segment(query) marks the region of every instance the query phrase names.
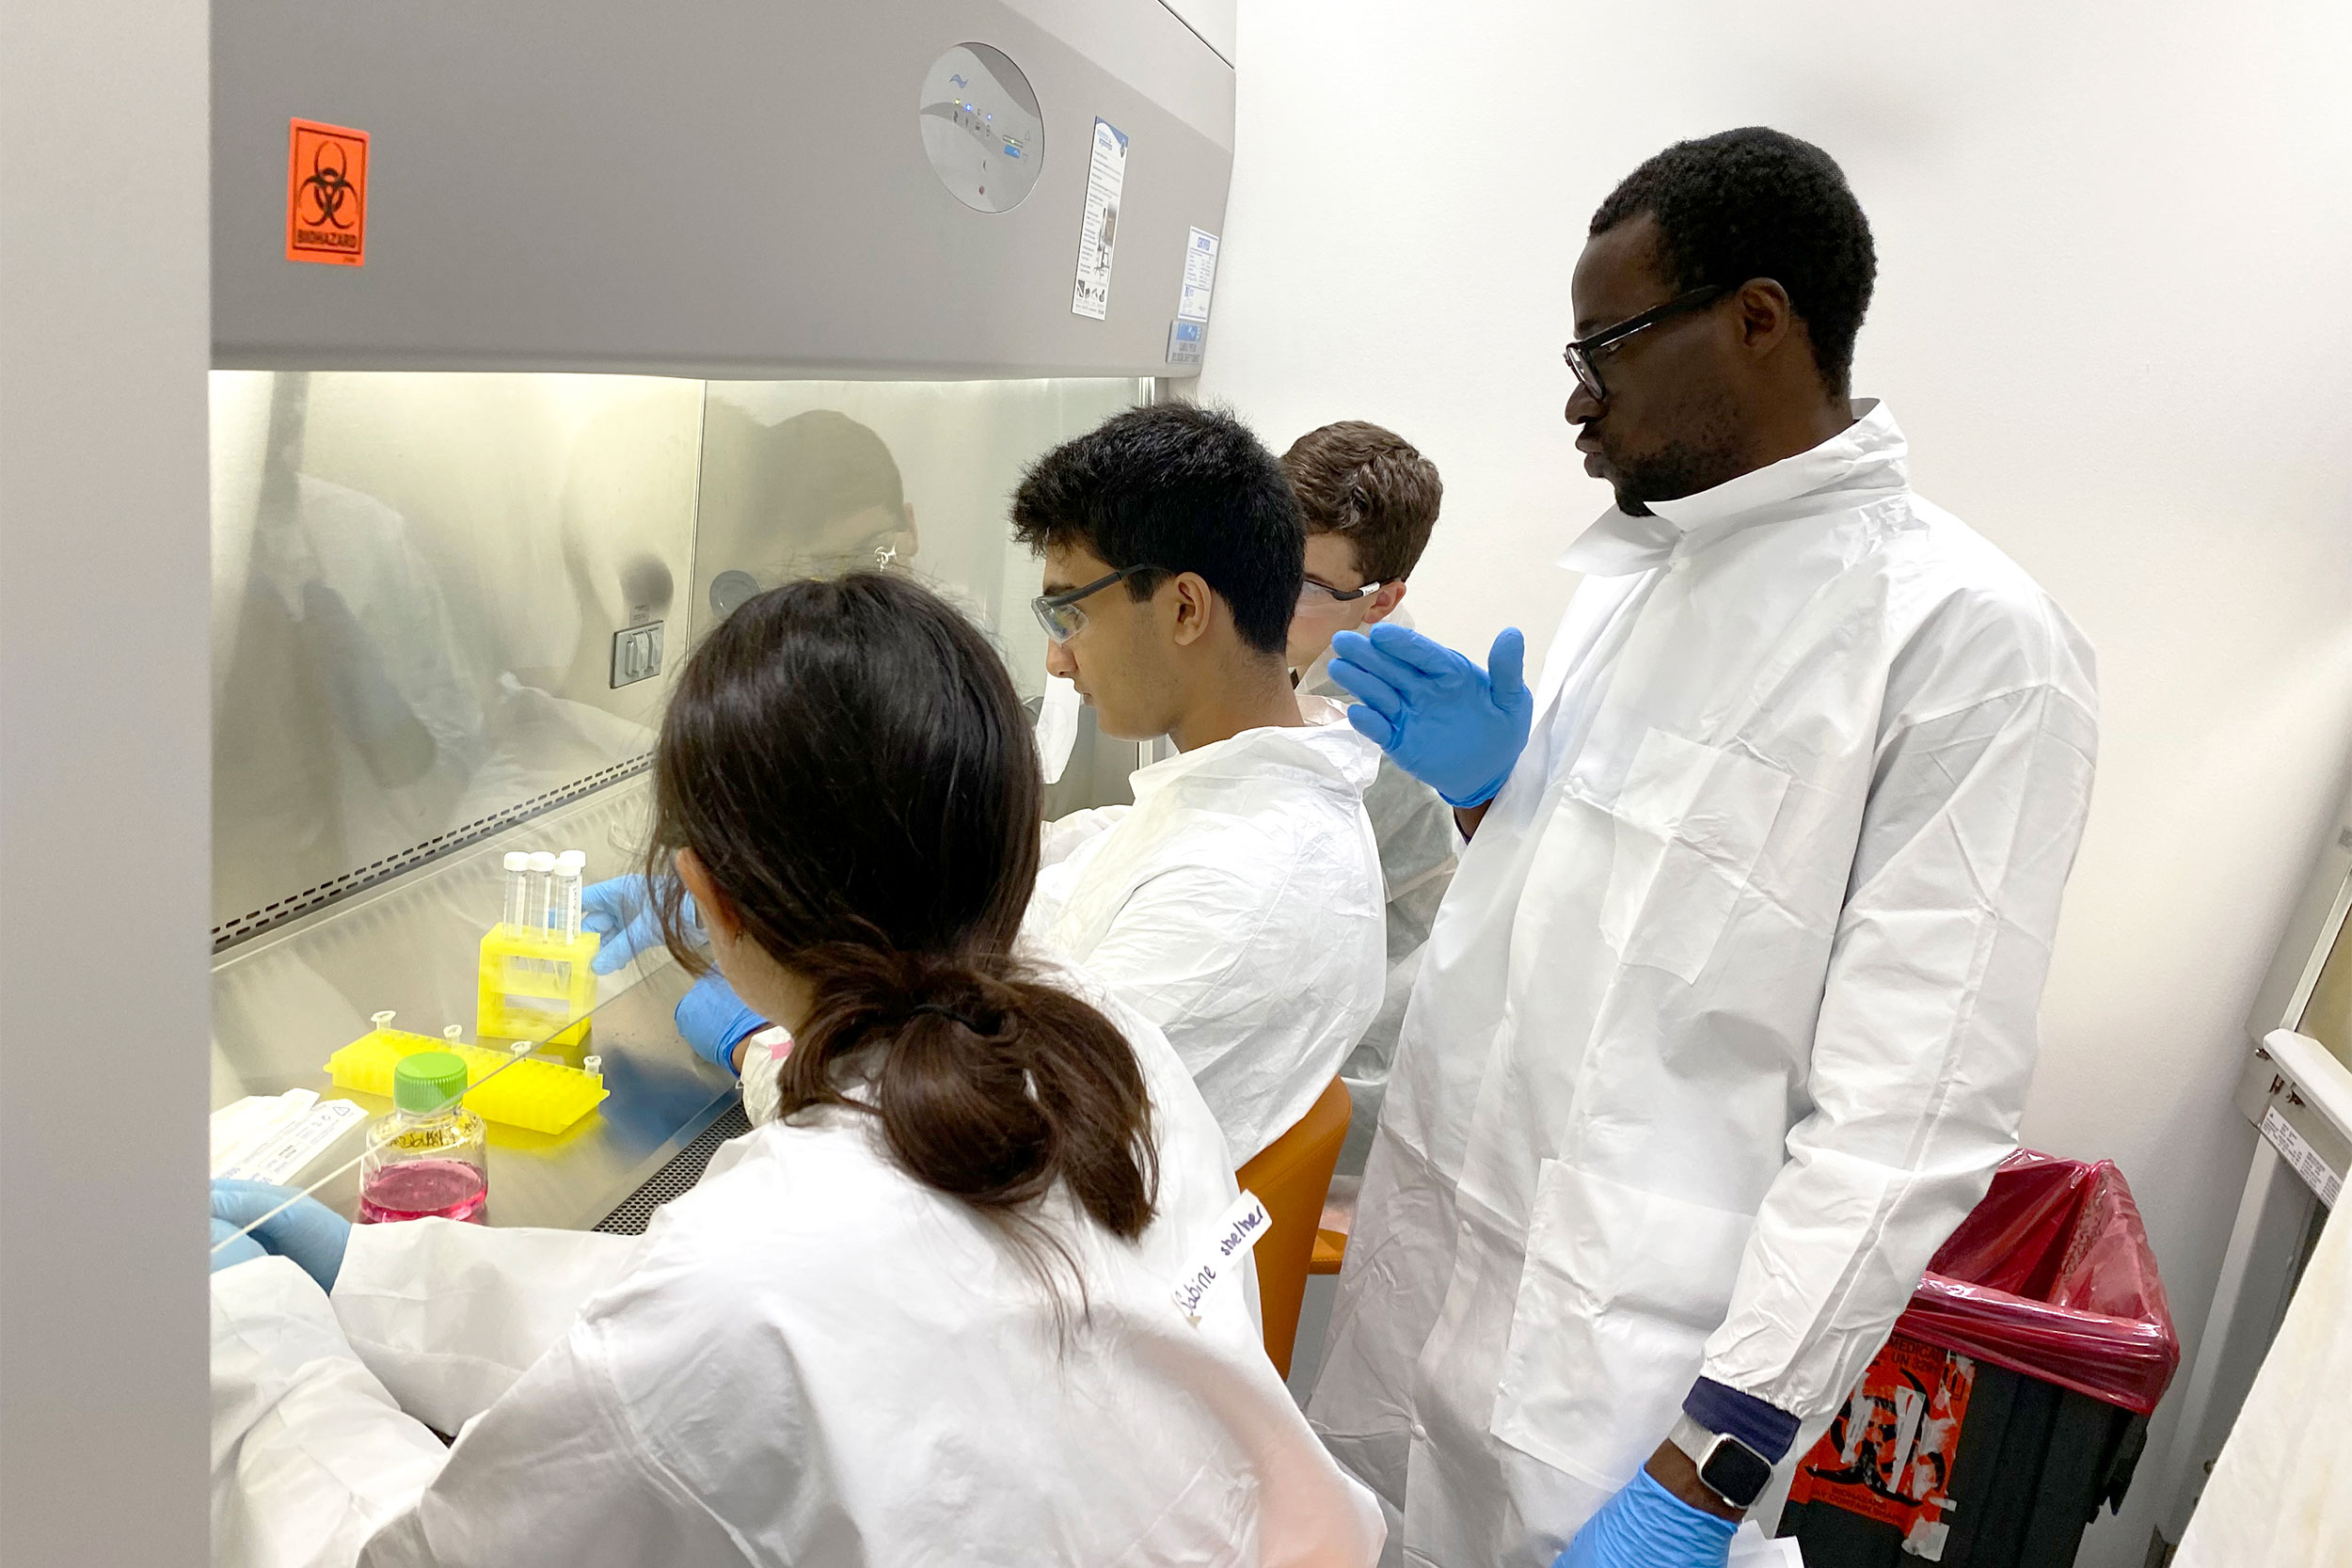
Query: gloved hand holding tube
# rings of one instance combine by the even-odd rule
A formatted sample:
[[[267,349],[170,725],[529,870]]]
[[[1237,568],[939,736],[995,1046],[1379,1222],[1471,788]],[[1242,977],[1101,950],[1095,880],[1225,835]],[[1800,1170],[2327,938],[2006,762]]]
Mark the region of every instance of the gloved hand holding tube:
[[[210,1184],[215,1271],[252,1258],[259,1252],[287,1258],[312,1276],[322,1290],[331,1291],[341,1270],[352,1224],[313,1198],[268,1182],[218,1179]],[[241,1242],[231,1239],[248,1225],[254,1227]]]
[[[1552,1568],[1724,1568],[1737,1523],[1708,1513],[1677,1498],[1645,1469],[1608,1501],[1584,1525],[1555,1561]]]
[[[1359,699],[1347,711],[1351,724],[1385,750],[1406,771],[1435,788],[1451,805],[1467,810],[1489,801],[1505,784],[1531,732],[1534,701],[1522,677],[1525,641],[1518,628],[1506,628],[1496,638],[1485,671],[1463,656],[1412,630],[1383,621],[1365,633],[1344,630],[1334,635],[1329,676]]]
[[[657,911],[655,888],[643,874],[630,874],[591,884],[581,893],[581,927],[604,939],[590,965],[596,974],[613,974],[644,951],[663,942]],[[684,897],[680,915],[689,927],[699,931],[699,916],[690,894]]]
[[[674,1021],[680,1035],[702,1058],[740,1073],[735,1058],[737,1047],[750,1036],[768,1026],[769,1022],[743,1004],[722,975],[715,972],[705,975],[689,990],[674,1011]]]

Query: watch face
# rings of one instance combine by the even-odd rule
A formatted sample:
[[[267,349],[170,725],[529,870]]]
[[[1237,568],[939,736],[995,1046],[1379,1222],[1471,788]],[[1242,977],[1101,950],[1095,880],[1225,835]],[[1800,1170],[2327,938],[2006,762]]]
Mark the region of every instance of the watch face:
[[[1720,1435],[1699,1467],[1701,1481],[1735,1507],[1752,1506],[1770,1481],[1772,1466],[1757,1453],[1734,1438]]]

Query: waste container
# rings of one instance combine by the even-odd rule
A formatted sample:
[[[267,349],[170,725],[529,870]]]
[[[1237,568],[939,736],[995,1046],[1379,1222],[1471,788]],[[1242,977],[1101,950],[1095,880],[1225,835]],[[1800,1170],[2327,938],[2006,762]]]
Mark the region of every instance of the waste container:
[[[2130,1190],[2112,1162],[2084,1164],[2021,1149],[2000,1166],[1986,1196],[1936,1255],[1893,1333],[1828,1431],[1802,1461],[1778,1533],[1798,1538],[1809,1568],[1896,1568],[1925,1560],[1963,1568],[2067,1568],[2102,1501],[2119,1508],[2145,1442],[2147,1421],[2178,1365],[2178,1345],[2162,1285]]]

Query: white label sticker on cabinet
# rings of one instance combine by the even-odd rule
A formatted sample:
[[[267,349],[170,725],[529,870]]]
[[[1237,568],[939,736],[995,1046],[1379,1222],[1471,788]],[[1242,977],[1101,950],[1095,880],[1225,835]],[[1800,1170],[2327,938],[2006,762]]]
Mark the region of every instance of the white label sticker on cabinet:
[[[1179,319],[1171,323],[1166,360],[1169,365],[1199,366],[1203,360],[1204,323]]]
[[[1209,319],[1219,245],[1219,237],[1196,229],[1190,229],[1178,314],[1180,320],[1204,323]]]
[[[1104,320],[1128,148],[1127,136],[1098,118],[1095,124],[1073,295],[1073,312],[1097,320]]]
[[[2329,1208],[2335,1207],[2342,1191],[2342,1180],[2273,1105],[2265,1110],[2260,1130],[2277,1150]]]

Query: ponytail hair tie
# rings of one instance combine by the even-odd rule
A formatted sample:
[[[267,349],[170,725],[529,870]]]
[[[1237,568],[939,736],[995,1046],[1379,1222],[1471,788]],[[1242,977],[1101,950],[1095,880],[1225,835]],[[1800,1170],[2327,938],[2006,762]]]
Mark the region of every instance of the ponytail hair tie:
[[[974,1020],[942,1004],[925,1002],[918,1004],[909,1009],[909,1016],[928,1014],[940,1017],[959,1024],[977,1035],[984,1035],[990,1032]]]

